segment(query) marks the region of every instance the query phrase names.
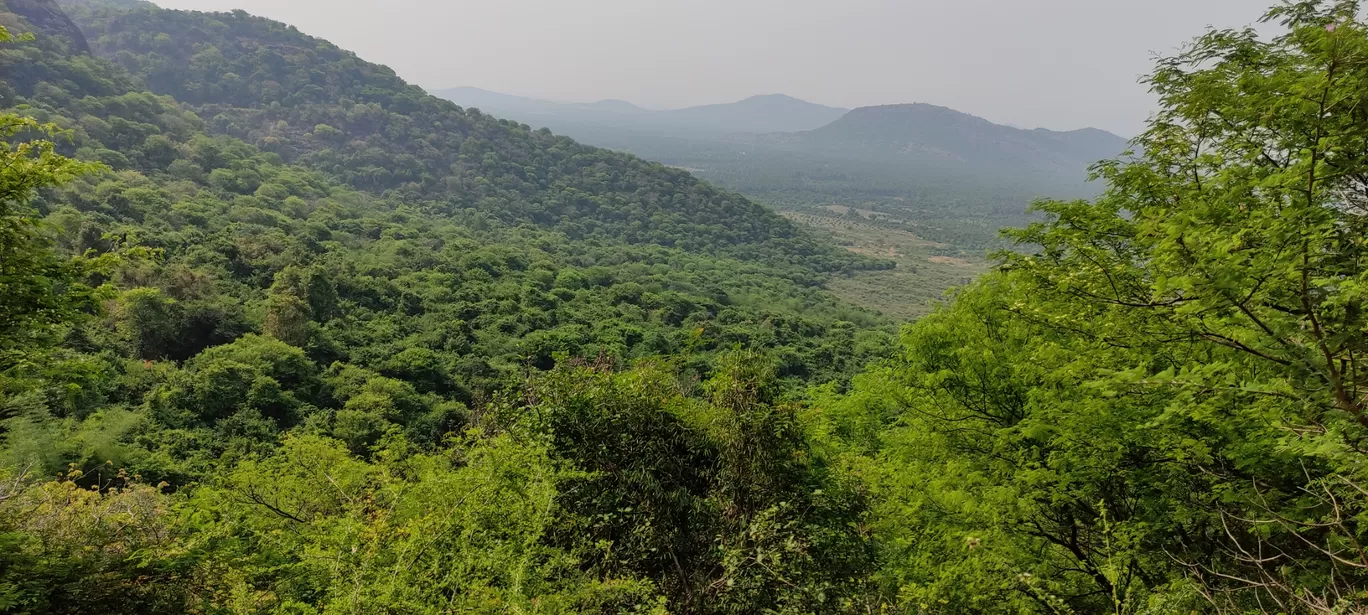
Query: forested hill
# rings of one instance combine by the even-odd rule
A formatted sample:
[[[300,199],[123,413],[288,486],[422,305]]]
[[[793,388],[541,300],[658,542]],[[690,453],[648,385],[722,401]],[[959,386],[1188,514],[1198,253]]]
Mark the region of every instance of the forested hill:
[[[463,110],[404,84],[393,73],[283,25],[250,16],[177,12],[141,5],[128,12],[85,2],[73,9],[97,53],[110,54],[123,65],[74,50],[69,29],[44,30],[13,12],[0,11],[0,24],[36,33],[35,40],[0,43],[0,94],[7,108],[64,130],[56,151],[109,167],[43,193],[34,203],[52,237],[22,242],[70,256],[126,257],[94,279],[107,284],[99,319],[67,330],[61,352],[87,359],[112,376],[69,386],[77,392],[43,412],[68,420],[117,406],[161,428],[188,429],[196,442],[158,461],[156,437],[120,454],[120,462],[175,481],[197,473],[194,465],[242,442],[270,441],[317,409],[330,412],[362,389],[331,390],[316,379],[323,368],[389,381],[387,395],[405,408],[358,417],[376,438],[390,425],[416,429],[430,439],[461,424],[451,407],[481,404],[519,380],[520,373],[583,358],[612,364],[671,354],[695,373],[707,374],[716,355],[740,347],[771,352],[789,379],[842,380],[887,349],[888,336],[878,316],[839,303],[819,288],[826,271],[880,265],[811,238],[768,210],[674,170]],[[152,369],[165,376],[205,369],[215,355],[256,356],[229,388],[152,407],[145,396],[166,387],[123,389],[119,380]],[[259,377],[284,387],[266,406],[243,398]],[[230,433],[239,411],[266,418],[245,441]],[[35,364],[11,365],[0,347],[0,371],[39,369]],[[23,335],[44,339],[51,330],[29,326]]]
[[[1081,181],[1085,169],[1096,162],[1118,156],[1128,147],[1126,139],[1098,129],[1085,129],[1063,132],[1042,129],[1026,130],[995,124],[984,119],[944,107],[926,104],[907,104],[857,108],[829,125],[794,136],[793,141],[807,148],[819,148],[858,158],[946,163],[984,172],[1008,172],[1024,176],[1068,176]]]
[[[810,239],[789,222],[742,197],[703,184],[686,173],[626,155],[584,146],[565,138],[462,109],[406,83],[389,70],[283,24],[241,13],[211,14],[144,8],[128,10],[81,4],[70,9],[97,54],[110,58],[141,78],[150,91],[171,96],[195,109],[212,132],[235,136],[290,161],[318,169],[358,189],[438,202],[443,208],[479,210],[507,224],[528,224],[560,230],[573,239],[594,237],[781,261],[826,271],[865,266],[856,258]]]
[[[0,611],[0,613],[277,613],[406,612],[649,613],[680,612],[832,612],[863,594],[870,554],[858,528],[863,498],[810,453],[791,402],[808,382],[846,384],[862,367],[891,352],[891,322],[836,301],[820,285],[833,270],[879,265],[812,238],[764,208],[672,169],[464,110],[405,84],[389,71],[283,25],[249,16],[188,13],[135,6],[127,13],[83,2],[73,9],[95,54],[82,52],[65,20],[30,21],[0,4]],[[795,556],[757,566],[749,554],[771,544]]]

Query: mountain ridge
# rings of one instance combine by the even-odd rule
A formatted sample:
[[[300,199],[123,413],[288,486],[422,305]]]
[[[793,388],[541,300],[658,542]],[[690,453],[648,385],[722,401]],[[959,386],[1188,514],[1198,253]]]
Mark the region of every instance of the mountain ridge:
[[[474,107],[496,115],[501,111],[535,108],[544,113],[597,108],[624,112],[687,115],[717,109],[755,107],[766,105],[791,105],[825,109],[834,112],[842,112],[827,123],[837,121],[851,111],[916,106],[925,106],[948,110],[986,123],[1021,131],[1054,134],[1085,134],[1102,135],[1111,139],[1127,139],[1103,128],[1090,126],[1068,129],[1060,129],[1041,127],[1027,128],[1016,124],[994,121],[949,107],[922,102],[874,104],[848,108],[823,105],[781,93],[753,95],[737,101],[666,109],[647,108],[623,99],[604,99],[593,102],[564,102],[505,93],[473,86],[459,86],[450,88],[428,89],[431,94],[468,107]],[[801,132],[821,129],[825,124],[801,130],[776,130],[751,129],[738,131],[745,133],[785,132]]]
[[[792,132],[794,127],[812,124],[824,125],[848,113],[847,109],[816,104],[783,94],[755,95],[735,102],[690,107],[666,112],[670,117],[685,121],[720,126],[732,132],[764,133],[775,132]]]
[[[527,365],[555,366],[560,355],[627,359],[691,349],[690,352],[712,352],[741,332],[790,321],[803,336],[742,334],[767,347],[785,348],[787,376],[847,373],[869,358],[843,339],[839,322],[885,323],[880,316],[840,302],[821,287],[835,273],[893,265],[856,255],[735,193],[713,188],[691,174],[621,153],[580,144],[425,95],[387,69],[294,28],[243,13],[205,13],[140,7],[128,12],[100,6],[72,12],[74,23],[82,24],[97,55],[76,55],[47,31],[32,40],[16,41],[20,54],[0,54],[0,93],[24,110],[73,129],[58,152],[109,166],[111,173],[95,173],[43,198],[40,213],[57,215],[63,228],[89,229],[54,237],[55,245],[69,255],[109,249],[105,234],[136,235],[140,243],[159,250],[157,270],[135,279],[115,276],[120,292],[141,286],[175,298],[161,336],[129,347],[148,360],[185,360],[251,332],[272,331],[301,345],[312,336],[321,362],[342,359],[384,369],[385,345],[422,332],[422,317],[450,323],[449,333],[423,343],[435,387],[467,404]],[[348,301],[312,313],[329,315],[305,327],[297,309],[288,321],[263,319],[270,291],[300,282],[299,269],[327,278]],[[192,278],[213,282],[189,292],[161,276],[170,271],[194,271]],[[370,338],[367,323],[389,322],[398,328]],[[244,87],[232,75],[259,75]],[[26,20],[1,10],[0,18]]]
[[[475,107],[485,112],[534,125],[543,121],[556,131],[565,123],[581,123],[687,135],[703,130],[718,134],[739,133],[791,132],[820,127],[846,113],[847,109],[816,104],[783,94],[755,95],[738,101],[669,109],[649,109],[628,101],[607,99],[591,103],[568,103],[507,94],[471,86],[428,90],[433,94],[466,107]]]

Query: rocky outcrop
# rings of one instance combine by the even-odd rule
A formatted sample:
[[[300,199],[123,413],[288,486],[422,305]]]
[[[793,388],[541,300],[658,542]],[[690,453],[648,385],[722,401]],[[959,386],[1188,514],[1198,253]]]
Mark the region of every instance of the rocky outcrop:
[[[91,50],[85,36],[54,0],[0,0],[0,13],[7,12],[19,17],[24,22],[18,31],[31,31],[37,35],[58,38],[67,43],[72,52],[89,54]]]

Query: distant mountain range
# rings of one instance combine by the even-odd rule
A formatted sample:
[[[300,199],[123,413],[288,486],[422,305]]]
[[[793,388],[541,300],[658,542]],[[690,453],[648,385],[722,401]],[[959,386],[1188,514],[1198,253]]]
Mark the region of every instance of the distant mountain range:
[[[772,170],[794,165],[794,172],[807,173],[814,167],[877,167],[881,176],[898,176],[924,183],[932,178],[947,186],[949,174],[959,177],[958,182],[989,183],[1001,180],[1043,187],[1021,198],[1025,201],[1042,196],[1072,197],[1089,192],[1081,186],[1092,163],[1121,154],[1127,148],[1127,139],[1093,127],[1070,131],[1015,128],[948,108],[922,103],[863,107],[851,110],[820,105],[779,94],[752,97],[738,102],[662,111],[650,110],[618,99],[588,103],[558,103],[466,87],[433,92],[464,106],[571,136],[586,143],[623,150],[666,163],[688,167],[720,181],[742,163],[753,166],[757,157],[768,159]]]
[[[507,94],[467,86],[441,90],[431,91],[433,95],[450,100],[465,107],[477,108],[487,113],[496,114],[501,112],[546,115],[590,113],[649,113],[651,112],[626,101],[605,100],[594,103],[562,103]]]
[[[541,123],[555,130],[563,126],[586,125],[631,129],[674,135],[696,135],[701,131],[707,134],[789,132],[811,130],[833,122],[850,110],[814,104],[781,94],[756,96],[732,103],[708,105],[672,110],[649,110],[622,100],[604,100],[592,103],[562,103],[504,94],[472,87],[461,87],[431,92],[465,107],[473,107],[488,113],[534,125]]]

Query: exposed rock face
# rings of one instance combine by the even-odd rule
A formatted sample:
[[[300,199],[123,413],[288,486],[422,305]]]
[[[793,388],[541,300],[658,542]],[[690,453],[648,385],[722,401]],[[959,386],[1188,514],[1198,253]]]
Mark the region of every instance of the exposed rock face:
[[[54,0],[0,0],[0,13],[8,12],[18,16],[28,25],[28,29],[39,35],[61,38],[67,42],[73,52],[89,54],[91,50],[85,36]]]

